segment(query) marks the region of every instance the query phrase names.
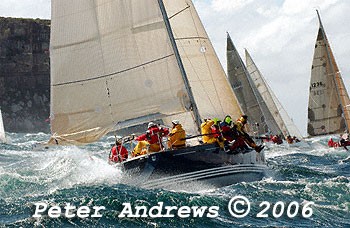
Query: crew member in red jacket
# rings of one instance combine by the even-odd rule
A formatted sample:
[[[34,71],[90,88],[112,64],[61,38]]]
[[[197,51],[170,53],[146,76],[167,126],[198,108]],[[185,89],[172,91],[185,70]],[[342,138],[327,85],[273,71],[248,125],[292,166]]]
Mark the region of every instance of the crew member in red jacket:
[[[116,163],[124,161],[128,158],[128,153],[127,149],[123,146],[122,145],[122,141],[117,139],[115,144],[112,148],[109,156],[109,160],[112,162],[116,162]]]
[[[148,129],[145,134],[140,136],[134,140],[139,141],[135,148],[133,152],[134,157],[148,153],[147,152],[146,148],[148,144],[149,146],[149,152],[157,152],[161,150],[163,146],[162,146],[161,142],[163,137],[168,135],[169,134],[169,130],[164,128],[159,128],[155,123],[151,122],[148,125]]]

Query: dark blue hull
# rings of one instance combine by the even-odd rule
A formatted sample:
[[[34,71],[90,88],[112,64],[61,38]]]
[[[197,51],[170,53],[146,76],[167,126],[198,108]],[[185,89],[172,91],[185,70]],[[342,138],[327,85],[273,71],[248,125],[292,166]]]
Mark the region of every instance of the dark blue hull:
[[[214,188],[226,186],[245,181],[244,182],[261,180],[266,174],[267,168],[263,152],[257,153],[252,150],[244,150],[234,154],[228,154],[218,148],[213,144],[204,144],[190,147],[153,153],[134,158],[122,163],[122,167],[128,175],[127,183],[147,188],[153,188],[186,189],[195,187],[201,189]]]

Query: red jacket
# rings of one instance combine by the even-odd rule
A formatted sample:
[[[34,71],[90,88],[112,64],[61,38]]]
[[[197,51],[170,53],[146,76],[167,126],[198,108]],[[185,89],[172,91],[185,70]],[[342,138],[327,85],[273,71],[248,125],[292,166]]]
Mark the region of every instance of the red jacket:
[[[110,161],[115,162],[120,162],[125,161],[128,157],[128,152],[126,148],[124,146],[118,145],[118,151],[117,149],[115,145],[114,145],[111,150],[110,158],[109,156]],[[119,157],[118,155],[119,153]]]
[[[134,140],[141,141],[145,140],[151,144],[160,144],[162,137],[163,137],[169,134],[169,130],[167,129],[161,128],[157,128],[159,127],[155,126],[150,128],[146,131],[146,134],[139,136]]]
[[[329,143],[328,141],[328,146],[331,147],[336,147],[334,148],[338,147],[338,143],[333,141],[333,139],[330,139]],[[345,146],[347,146],[346,144]]]
[[[216,125],[213,125],[211,128],[213,136],[213,137],[218,138],[221,136],[220,128]]]
[[[230,141],[234,140],[234,133],[231,127],[226,122],[222,122],[224,123],[220,124],[220,127],[222,131],[223,136],[226,140]]]

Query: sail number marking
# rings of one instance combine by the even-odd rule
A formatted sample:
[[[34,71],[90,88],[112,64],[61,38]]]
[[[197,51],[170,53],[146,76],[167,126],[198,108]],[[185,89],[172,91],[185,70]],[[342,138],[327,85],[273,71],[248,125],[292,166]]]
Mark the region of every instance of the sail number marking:
[[[325,83],[321,82],[313,82],[315,83],[311,83],[311,88],[325,87],[326,86]]]
[[[326,84],[321,81],[319,82],[315,82],[311,83],[310,90],[311,93],[311,90],[322,88],[321,90],[312,91],[313,95],[313,96],[317,96],[324,95],[325,93],[325,89],[322,89],[326,87]]]
[[[317,91],[313,91],[313,95],[315,96],[319,96],[324,94],[325,91],[323,90],[319,90]]]

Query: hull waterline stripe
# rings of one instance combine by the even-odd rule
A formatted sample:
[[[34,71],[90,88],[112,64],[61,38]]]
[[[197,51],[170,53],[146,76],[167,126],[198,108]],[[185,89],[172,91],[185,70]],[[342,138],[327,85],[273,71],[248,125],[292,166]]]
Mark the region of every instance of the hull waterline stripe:
[[[166,186],[171,185],[175,183],[177,184],[187,182],[194,181],[202,179],[210,179],[214,177],[223,176],[227,176],[232,174],[245,173],[263,173],[265,169],[245,169],[239,170],[228,170],[223,172],[221,171],[208,173],[203,175],[194,175],[189,177],[183,178],[173,178],[169,179],[166,181],[154,183],[153,184],[145,183],[145,184],[141,186],[147,188]]]
[[[188,173],[190,174],[185,174],[177,175],[173,177],[168,177],[154,180],[146,182],[143,186],[144,187],[152,186],[153,185],[157,186],[166,185],[172,184],[174,182],[178,183],[192,181],[202,179],[207,179],[211,177],[226,175],[235,173],[248,172],[253,172],[260,173],[267,169],[267,167],[265,166],[241,166],[237,167],[230,167],[217,170],[211,170],[213,169],[201,171],[200,173],[196,172]]]
[[[244,168],[249,168],[266,169],[267,167],[268,166],[257,164],[253,165],[249,164],[242,164],[238,165],[232,165],[221,167],[214,168],[197,171],[192,172],[183,174],[180,174],[173,177],[183,177],[197,175],[205,174],[209,172],[213,172],[223,170],[237,169]],[[154,180],[147,181],[149,182],[147,183],[154,182],[170,179],[169,178],[169,177],[163,177],[165,178],[161,178]]]

